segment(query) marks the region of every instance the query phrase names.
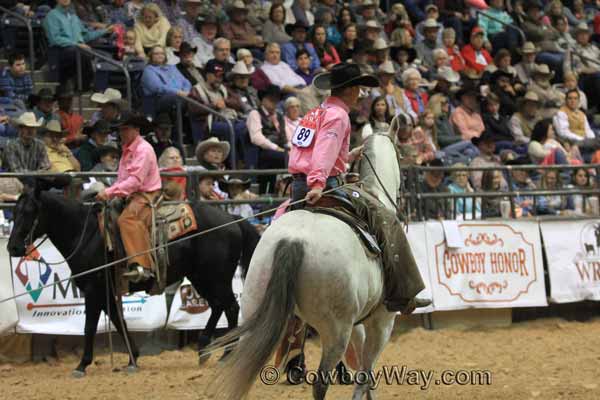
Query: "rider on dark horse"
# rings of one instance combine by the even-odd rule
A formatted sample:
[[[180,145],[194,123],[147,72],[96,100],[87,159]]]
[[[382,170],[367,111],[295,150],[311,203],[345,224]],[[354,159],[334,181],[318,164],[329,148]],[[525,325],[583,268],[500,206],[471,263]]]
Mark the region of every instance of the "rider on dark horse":
[[[346,172],[346,164],[362,156],[362,146],[349,152],[349,146],[351,127],[348,113],[357,103],[360,91],[360,86],[377,87],[380,82],[373,76],[362,74],[358,65],[343,63],[334,66],[330,72],[318,75],[313,84],[320,90],[331,90],[331,95],[320,106],[313,109],[302,119],[293,136],[289,160],[289,170],[294,179],[292,186],[292,202],[304,199],[310,205],[317,204],[324,190],[341,186],[340,176]],[[389,312],[412,313],[416,307],[424,307],[431,304],[431,300],[424,300],[414,297],[425,288],[401,224],[394,212],[390,211],[379,201],[365,193],[359,197],[346,195],[342,190],[335,190],[336,194],[344,196],[350,200],[359,214],[370,222],[370,227],[375,233],[383,253],[383,263],[385,274],[385,294],[384,303]]]
[[[117,220],[124,248],[128,257],[128,264],[129,272],[122,274],[134,282],[145,281],[155,276],[152,271],[154,262],[149,252],[152,246],[149,232],[152,215],[152,211],[150,205],[160,193],[161,185],[161,180],[156,156],[151,145],[141,137],[140,130],[148,125],[147,119],[132,112],[125,112],[118,125],[123,151],[119,164],[117,181],[110,187],[98,193],[96,199],[102,201],[106,201],[116,198],[124,198],[127,205]],[[147,252],[141,255],[134,256],[142,252]]]

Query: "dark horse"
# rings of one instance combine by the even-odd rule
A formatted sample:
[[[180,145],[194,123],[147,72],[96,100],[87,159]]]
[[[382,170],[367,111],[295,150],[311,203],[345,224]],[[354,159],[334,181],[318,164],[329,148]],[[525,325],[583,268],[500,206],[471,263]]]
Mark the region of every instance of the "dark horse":
[[[169,246],[170,265],[167,278],[168,285],[187,277],[199,294],[207,300],[212,311],[206,327],[199,339],[199,352],[210,342],[221,314],[225,312],[230,330],[238,324],[239,307],[232,290],[231,282],[239,261],[245,277],[250,260],[259,238],[255,228],[246,221],[240,222]],[[26,245],[46,234],[63,257],[71,257],[68,263],[73,276],[106,263],[104,240],[101,236],[95,210],[88,205],[37,189],[27,191],[19,197],[14,212],[14,227],[8,243],[9,255],[20,258],[26,254]],[[101,310],[110,315],[112,322],[123,339],[127,336],[131,349],[129,370],[134,371],[137,367],[136,361],[139,353],[124,323],[118,317],[115,296],[110,296],[107,304],[105,271],[109,271],[111,284],[114,278],[110,268],[73,279],[76,285],[85,295],[85,347],[81,362],[73,372],[74,376],[84,376],[86,367],[93,361],[93,345]],[[234,217],[217,208],[208,205],[194,204],[193,208],[200,231],[233,221]],[[143,288],[130,285],[131,292]],[[84,228],[86,218],[88,226]]]

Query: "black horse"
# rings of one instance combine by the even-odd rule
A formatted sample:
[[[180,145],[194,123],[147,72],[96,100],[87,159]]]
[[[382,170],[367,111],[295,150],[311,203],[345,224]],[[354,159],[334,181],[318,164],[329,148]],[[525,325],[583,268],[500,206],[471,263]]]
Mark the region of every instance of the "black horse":
[[[259,237],[257,230],[245,220],[169,246],[170,266],[168,270],[167,284],[172,284],[186,276],[201,296],[207,300],[212,311],[206,327],[199,339],[198,347],[202,358],[202,350],[211,340],[221,314],[225,312],[230,330],[238,324],[239,306],[233,293],[231,283],[239,261],[242,267],[244,277]],[[68,263],[73,276],[106,263],[105,243],[100,234],[96,211],[88,205],[48,192],[36,189],[26,191],[19,197],[14,210],[14,227],[8,243],[9,255],[20,258],[26,254],[26,245],[45,234],[64,257],[71,257]],[[85,295],[85,346],[81,362],[73,372],[73,376],[84,377],[86,367],[93,361],[93,345],[101,310],[109,314],[118,332],[124,340],[126,335],[131,348],[128,370],[133,371],[137,368],[138,350],[125,325],[118,316],[115,296],[110,296],[107,305],[106,280],[106,270],[109,274],[111,285],[114,279],[113,270],[109,268],[74,279],[76,285]],[[208,205],[194,204],[193,208],[200,232],[233,221],[234,217],[217,208]],[[131,284],[130,291],[143,290],[143,287]],[[108,256],[110,262],[113,255]]]

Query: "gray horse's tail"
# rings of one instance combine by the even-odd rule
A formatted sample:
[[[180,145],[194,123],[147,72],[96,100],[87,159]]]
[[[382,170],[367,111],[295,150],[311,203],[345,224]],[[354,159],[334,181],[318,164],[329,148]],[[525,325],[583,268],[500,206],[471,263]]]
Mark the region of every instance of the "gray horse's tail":
[[[305,251],[303,242],[299,240],[282,239],[277,243],[274,254],[272,274],[262,301],[252,316],[239,327],[211,344],[210,348],[217,348],[241,338],[234,351],[229,355],[216,380],[209,391],[219,395],[215,398],[229,400],[237,400],[243,398],[253,385],[261,369],[267,362],[272,355],[285,330],[289,317],[293,314],[295,303],[295,292],[299,271],[304,259]]]

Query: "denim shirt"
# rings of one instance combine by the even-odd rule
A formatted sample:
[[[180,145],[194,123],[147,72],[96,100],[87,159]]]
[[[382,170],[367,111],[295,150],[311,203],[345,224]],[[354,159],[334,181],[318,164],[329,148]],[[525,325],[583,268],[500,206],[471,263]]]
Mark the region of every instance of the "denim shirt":
[[[108,31],[104,30],[99,30],[93,31],[84,26],[79,18],[74,12],[72,8],[65,8],[58,6],[51,10],[47,15],[43,22],[43,26],[50,46],[66,47],[75,46],[81,43],[85,43],[96,39],[104,35]]]
[[[192,87],[189,81],[183,77],[175,65],[147,65],[142,76],[141,83],[143,90],[145,96],[149,96],[176,95],[178,91],[190,92]]]

